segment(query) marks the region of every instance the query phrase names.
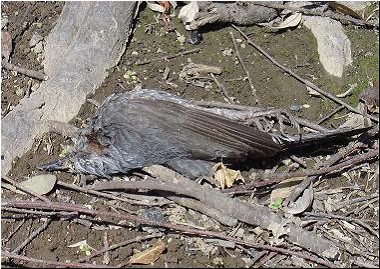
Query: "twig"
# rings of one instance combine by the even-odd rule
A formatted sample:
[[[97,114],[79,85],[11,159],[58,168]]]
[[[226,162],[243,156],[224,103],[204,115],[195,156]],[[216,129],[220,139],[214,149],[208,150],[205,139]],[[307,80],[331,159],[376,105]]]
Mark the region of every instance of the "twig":
[[[93,190],[87,189],[73,184],[69,184],[58,180],[57,185],[73,190],[85,193],[88,193],[97,196],[107,198],[112,200],[116,200],[126,202],[130,204],[136,205],[153,206],[161,206],[167,203],[161,203],[147,202],[129,199],[120,197],[110,194]]]
[[[139,61],[135,62],[135,65],[143,65],[148,64],[155,61],[167,60],[170,59],[185,55],[193,53],[196,53],[200,51],[202,49],[198,48],[194,48],[196,49],[189,50],[174,54],[161,57],[154,58],[149,60],[141,61]]]
[[[128,245],[133,243],[145,241],[154,238],[160,237],[164,234],[158,233],[154,234],[152,234],[144,236],[138,236],[132,239],[129,239],[112,245],[104,248],[98,251],[94,251],[91,255],[84,257],[81,258],[75,261],[75,262],[79,263],[86,262],[90,261],[91,259],[104,253]]]
[[[44,216],[44,217],[57,216],[68,217],[77,216],[77,214],[75,213],[69,213],[61,211],[62,212],[52,212],[38,211],[21,208],[17,208],[9,207],[11,208],[5,207],[3,207],[2,210],[6,211],[13,212],[21,214],[28,214]],[[4,217],[5,216],[1,217],[4,218]]]
[[[88,263],[82,263],[66,262],[68,261],[62,262],[54,261],[38,259],[12,253],[8,252],[9,251],[2,250],[2,256],[8,258],[21,260],[37,264],[41,264],[45,267],[51,266],[69,268],[99,268],[99,265],[92,264]],[[104,268],[117,268],[119,267],[102,265],[101,267]]]
[[[325,17],[329,17],[333,19],[338,20],[344,23],[348,21],[354,24],[362,26],[373,27],[379,28],[379,26],[377,23],[373,23],[366,21],[336,14],[328,14],[324,12],[297,7],[292,7],[281,4],[276,4],[265,2],[258,2],[254,4],[258,5],[276,9],[284,9],[298,12],[302,12],[303,14],[310,15],[320,16]]]
[[[318,213],[308,212],[303,212],[302,214],[306,216],[323,217],[321,218],[336,219],[345,220],[350,222],[354,222],[359,225],[361,226],[370,232],[378,238],[379,238],[379,233],[372,228],[372,227],[365,223],[363,221],[356,218],[352,218],[344,216],[333,214]]]
[[[228,103],[233,104],[234,102],[232,98],[230,97],[225,88],[216,78],[214,74],[211,73],[211,77],[212,77],[214,81],[217,85],[220,90],[225,97],[227,99]]]
[[[333,263],[320,258],[313,257],[302,253],[281,248],[261,244],[228,236],[223,233],[197,229],[184,226],[161,222],[160,223],[128,214],[124,213],[118,213],[106,211],[95,210],[87,208],[85,206],[67,203],[49,203],[37,201],[7,200],[9,201],[3,201],[1,207],[16,207],[40,209],[57,210],[72,211],[92,215],[106,217],[111,217],[136,222],[183,232],[187,234],[217,238],[218,238],[233,242],[250,247],[278,252],[287,255],[293,255],[330,267],[335,267]],[[127,182],[131,184],[136,182]]]
[[[24,219],[23,218],[17,226],[8,236],[8,237],[2,240],[3,241],[2,243],[4,244],[10,240],[13,236],[21,227],[25,222],[26,220]]]
[[[256,181],[252,183],[241,186],[228,189],[224,190],[224,192],[231,193],[237,193],[241,190],[245,191],[249,189],[267,186],[275,184],[289,178],[298,177],[311,176],[315,175],[334,174],[358,164],[369,160],[375,158],[377,158],[379,154],[378,150],[373,150],[351,158],[341,163],[332,166],[324,167],[317,169],[310,169],[298,172],[283,174],[267,175],[271,179],[267,180]]]
[[[371,119],[376,122],[379,122],[379,119],[371,115],[362,113],[357,109],[352,107],[333,95],[325,91],[324,91],[308,80],[301,77],[294,72],[288,68],[279,63],[259,46],[252,41],[241,29],[236,26],[232,24],[230,25],[239,32],[247,41],[247,43],[254,47],[256,49],[274,64],[299,81],[303,83],[318,92],[324,96],[341,105],[342,105],[352,112],[354,112],[363,116]]]
[[[50,202],[51,201],[47,198],[43,196],[36,193],[28,188],[21,185],[19,183],[7,176],[2,176],[2,179],[6,180],[8,182],[17,188],[33,196],[37,197],[37,198],[46,202]]]
[[[108,265],[110,262],[110,255],[108,250],[107,249],[104,253],[104,255],[102,263]],[[103,239],[104,243],[104,247],[106,250],[109,246],[108,239],[108,232],[106,231],[105,230]]]
[[[48,78],[48,76],[47,76],[41,72],[27,69],[20,67],[10,63],[4,62],[2,62],[3,69],[4,68],[8,70],[16,72],[27,76],[33,78],[40,80],[47,80]]]
[[[335,211],[341,208],[357,203],[370,200],[373,199],[378,199],[379,195],[378,193],[374,193],[372,194],[364,197],[360,197],[353,199],[341,202],[339,202],[334,206],[335,210]]]
[[[364,144],[360,142],[353,141],[351,142],[350,142],[348,146],[342,149],[341,149],[329,159],[321,165],[320,163],[316,164],[315,169],[317,169],[320,167],[329,167],[335,164],[339,161],[345,158],[351,154],[355,151],[364,146]],[[318,176],[309,176],[303,180],[291,193],[288,197],[284,200],[283,205],[286,206],[291,202],[295,201],[308,186],[318,178]]]
[[[255,104],[260,105],[259,99],[258,99],[256,90],[254,86],[248,70],[246,67],[240,54],[238,46],[237,46],[235,38],[233,32],[231,31],[230,33],[233,44],[235,49],[235,53],[248,79],[249,84],[252,92],[252,94],[255,100]]]
[[[334,115],[338,112],[342,110],[343,108],[344,110],[344,106],[343,105],[339,106],[339,107],[335,109],[324,117],[317,122],[317,124],[321,124],[322,123]]]
[[[23,242],[10,253],[15,254],[19,254],[20,251],[27,245],[37,236],[44,230],[46,229],[51,222],[52,220],[50,219],[48,219],[36,230]]]

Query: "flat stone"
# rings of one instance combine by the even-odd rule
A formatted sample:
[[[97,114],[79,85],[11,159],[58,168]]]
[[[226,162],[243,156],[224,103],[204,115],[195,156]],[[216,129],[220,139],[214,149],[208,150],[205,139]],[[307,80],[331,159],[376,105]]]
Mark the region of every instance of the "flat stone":
[[[351,43],[345,33],[341,23],[327,17],[311,16],[304,16],[304,25],[309,29],[310,29],[317,40],[319,57],[324,69],[330,74],[337,77],[342,77],[344,68],[352,63],[351,50]]]

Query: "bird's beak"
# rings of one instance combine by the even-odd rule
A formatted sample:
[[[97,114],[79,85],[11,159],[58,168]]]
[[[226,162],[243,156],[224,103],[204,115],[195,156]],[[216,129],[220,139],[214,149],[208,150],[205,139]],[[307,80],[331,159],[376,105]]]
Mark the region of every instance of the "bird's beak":
[[[36,166],[38,169],[43,170],[49,171],[62,170],[67,170],[70,168],[68,164],[67,158],[62,158],[54,160],[53,160],[47,163]]]

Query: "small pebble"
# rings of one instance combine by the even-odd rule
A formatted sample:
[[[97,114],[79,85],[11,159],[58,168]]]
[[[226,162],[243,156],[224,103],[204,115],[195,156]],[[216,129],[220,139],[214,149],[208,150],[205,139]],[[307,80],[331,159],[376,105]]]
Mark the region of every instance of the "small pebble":
[[[199,32],[198,30],[192,30],[189,35],[186,41],[187,41],[187,43],[194,45],[198,44],[202,41],[203,37],[202,36]]]
[[[290,110],[298,112],[304,107],[301,105],[291,105],[290,108]]]
[[[40,41],[42,41],[44,37],[43,36],[40,30],[39,32],[38,30],[34,32],[29,42],[29,47],[33,47],[37,45]]]
[[[37,54],[39,54],[43,52],[43,45],[41,40],[40,42],[36,44],[34,48],[32,48],[32,51],[36,53]]]

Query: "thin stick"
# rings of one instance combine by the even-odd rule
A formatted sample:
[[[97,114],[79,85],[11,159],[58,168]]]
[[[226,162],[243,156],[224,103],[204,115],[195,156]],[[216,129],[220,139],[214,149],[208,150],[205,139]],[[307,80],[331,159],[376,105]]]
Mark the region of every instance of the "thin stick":
[[[306,216],[323,217],[321,218],[336,219],[345,220],[350,222],[354,222],[359,225],[361,226],[370,232],[378,238],[379,238],[379,233],[375,231],[372,227],[365,223],[361,220],[354,218],[344,216],[333,214],[318,213],[308,212],[303,212],[302,214]]]
[[[255,4],[262,6],[263,6],[276,9],[284,9],[298,12],[302,12],[303,14],[320,16],[325,17],[330,17],[330,18],[338,20],[344,23],[348,22],[347,21],[357,25],[370,27],[374,27],[379,28],[379,27],[378,23],[373,23],[366,21],[346,16],[344,16],[337,14],[328,14],[324,12],[297,7],[292,7],[281,4],[274,4],[266,2],[256,2]]]
[[[123,198],[110,194],[93,190],[87,189],[73,184],[69,184],[58,180],[57,184],[68,189],[69,189],[85,193],[88,193],[97,196],[107,198],[113,200],[117,200],[129,203],[130,204],[138,205],[153,206],[160,206],[167,203],[161,203],[147,202]]]
[[[172,230],[180,231],[187,234],[192,234],[218,238],[233,242],[250,247],[272,251],[278,252],[287,255],[296,256],[330,267],[335,267],[334,264],[323,259],[307,255],[300,252],[292,251],[287,249],[265,245],[225,235],[224,233],[191,228],[181,225],[177,225],[169,223],[160,222],[160,223],[150,220],[134,216],[124,213],[119,213],[89,209],[81,205],[66,203],[49,203],[37,201],[8,200],[2,203],[2,207],[16,207],[40,209],[56,210],[73,211],[91,215],[107,217],[112,217],[125,220],[166,228]]]
[[[288,68],[279,63],[259,46],[252,41],[241,29],[236,26],[232,24],[230,25],[239,32],[247,41],[247,43],[254,47],[256,49],[274,64],[283,70],[287,73],[306,85],[318,92],[324,96],[341,105],[345,107],[352,112],[354,112],[363,116],[371,119],[376,122],[379,122],[379,119],[371,115],[361,113],[360,111],[347,104],[338,98],[333,95],[329,93],[324,91],[314,84],[308,80],[301,77],[294,72]]]
[[[211,73],[211,77],[212,77],[214,81],[217,85],[221,92],[225,97],[227,99],[228,103],[233,104],[234,102],[232,98],[231,98],[223,85],[216,79],[215,75]]]
[[[7,181],[17,188],[33,196],[37,197],[37,198],[46,202],[50,202],[51,201],[47,198],[43,196],[36,193],[28,188],[21,185],[19,183],[7,176],[2,176],[2,180],[3,179]]]
[[[140,242],[148,240],[154,238],[160,237],[164,234],[158,233],[154,234],[152,234],[145,236],[138,236],[132,239],[130,239],[123,241],[119,243],[114,244],[110,246],[102,248],[101,250],[91,253],[91,255],[78,259],[74,262],[80,263],[89,261],[93,258],[102,254],[110,251],[136,242]]]
[[[379,155],[379,151],[375,149],[363,154],[356,156],[341,163],[332,166],[319,168],[320,169],[308,169],[303,171],[285,174],[269,175],[270,179],[266,180],[256,181],[252,183],[246,185],[223,190],[223,192],[232,193],[237,193],[241,190],[245,191],[248,189],[267,186],[275,184],[289,178],[309,176],[317,175],[321,175],[333,173],[337,173],[344,169],[346,169],[362,162],[367,161],[370,159],[377,158]]]
[[[248,70],[245,65],[241,56],[232,31],[231,33],[230,31],[231,38],[235,49],[235,53],[239,61],[239,62],[243,69],[248,79],[249,84],[252,92],[252,94],[255,99],[255,103],[259,105],[260,107],[260,103],[259,100],[257,96],[256,90],[254,86]]]
[[[349,143],[349,145],[344,148],[339,150],[336,154],[332,155],[328,160],[323,163],[323,167],[329,167],[335,164],[339,161],[345,158],[351,154],[355,151],[364,146],[364,144],[360,142],[353,141]],[[309,176],[303,180],[290,194],[284,201],[283,204],[285,206],[289,204],[291,202],[295,201],[308,186],[318,178],[318,176]],[[318,169],[322,165],[319,163],[315,165],[315,169]]]
[[[155,61],[167,60],[170,59],[185,55],[193,53],[196,53],[200,51],[201,50],[200,48],[196,48],[196,49],[189,50],[175,54],[165,56],[161,57],[154,58],[149,60],[141,61],[139,61],[135,62],[135,65],[143,65],[148,64]]]
[[[4,68],[8,70],[16,72],[27,76],[33,78],[40,80],[47,80],[48,78],[48,76],[47,76],[41,72],[37,71],[31,70],[17,66],[13,64],[5,62],[2,62],[3,69]]]
[[[324,117],[317,122],[317,124],[321,124],[322,123],[337,113],[343,109],[344,109],[344,106],[343,105],[339,106],[339,107],[335,109]]]
[[[48,219],[36,230],[22,243],[11,252],[13,254],[19,254],[20,251],[27,245],[36,237],[44,230],[46,229],[51,222],[52,220],[50,219]]]
[[[9,234],[7,238],[3,239],[3,242],[2,243],[4,244],[10,240],[13,236],[21,227],[25,222],[27,220],[23,219],[21,221],[13,231]]]
[[[104,252],[103,263],[104,264],[108,265],[110,262],[110,255],[108,250],[107,250]],[[105,230],[103,239],[104,243],[104,248],[106,248],[106,250],[109,246],[108,239],[108,232],[106,231]]]
[[[87,264],[83,263],[78,263],[70,262],[64,261],[66,262],[59,262],[55,261],[38,259],[12,253],[8,252],[9,251],[2,250],[2,256],[5,257],[13,259],[21,260],[32,263],[37,264],[41,264],[45,266],[45,267],[50,266],[69,268],[99,268],[99,265],[92,264],[88,263]],[[102,265],[101,267],[104,268],[117,268],[119,267]]]

